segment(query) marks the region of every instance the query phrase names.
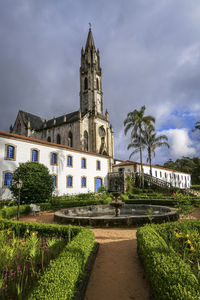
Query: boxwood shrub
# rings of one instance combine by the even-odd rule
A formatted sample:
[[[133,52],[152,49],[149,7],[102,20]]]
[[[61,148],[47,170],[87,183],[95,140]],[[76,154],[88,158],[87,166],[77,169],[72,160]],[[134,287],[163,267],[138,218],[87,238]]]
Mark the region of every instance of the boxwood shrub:
[[[80,280],[84,273],[85,266],[92,250],[94,246],[94,236],[93,232],[88,229],[82,229],[72,242],[68,244],[62,252],[57,259],[51,261],[51,262],[44,274],[34,287],[28,298],[30,300],[39,300],[46,299],[50,300],[61,299],[65,300],[73,299]]]
[[[152,299],[162,300],[167,299],[167,300],[184,299],[191,300],[200,299],[200,292],[199,283],[192,271],[189,265],[184,262],[179,256],[168,244],[169,230],[175,230],[178,226],[179,229],[187,232],[185,228],[200,228],[200,222],[177,222],[173,223],[167,223],[159,225],[147,225],[141,228],[137,231],[138,251],[139,256],[143,264],[152,289]]]
[[[70,225],[66,226],[50,224],[45,224],[11,221],[13,220],[0,219],[0,230],[10,229],[15,231],[17,235],[23,235],[28,228],[31,231],[37,231],[38,235],[45,236],[53,236],[51,235],[63,236],[68,239],[68,243],[56,259],[52,260],[46,269],[44,273],[37,282],[33,283],[33,287],[29,294],[27,299],[35,300],[46,299],[50,300],[57,299],[69,300],[73,298],[76,292],[76,289],[83,275],[87,261],[94,247],[95,242],[94,237],[94,233],[90,230],[86,228]]]

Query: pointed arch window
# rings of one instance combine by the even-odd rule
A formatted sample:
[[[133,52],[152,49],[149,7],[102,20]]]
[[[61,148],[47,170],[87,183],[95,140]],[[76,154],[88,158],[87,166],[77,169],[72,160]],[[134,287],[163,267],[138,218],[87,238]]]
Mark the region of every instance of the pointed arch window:
[[[88,88],[88,79],[89,78],[85,77],[84,82],[84,90],[87,90]]]
[[[50,142],[51,142],[51,138],[52,137],[48,136],[47,141]]]
[[[88,151],[88,133],[85,129],[84,134],[84,150],[87,151]]]
[[[61,138],[60,134],[57,134],[57,144],[61,144]]]
[[[96,78],[96,87],[98,91],[99,89],[99,80],[100,79]]]
[[[68,145],[69,147],[73,147],[73,136],[71,130],[68,135]]]

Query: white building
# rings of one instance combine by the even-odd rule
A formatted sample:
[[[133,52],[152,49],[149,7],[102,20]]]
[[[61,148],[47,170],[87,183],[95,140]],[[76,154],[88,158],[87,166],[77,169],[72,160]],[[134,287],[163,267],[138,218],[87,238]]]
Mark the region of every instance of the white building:
[[[20,163],[24,163],[28,161],[37,161],[43,164],[48,168],[54,179],[55,194],[59,195],[92,192],[97,191],[99,186],[103,185],[107,188],[107,175],[110,170],[110,157],[103,155],[89,152],[62,145],[60,145],[44,141],[26,137],[20,135],[12,134],[0,131],[0,200],[10,198],[11,194],[9,188],[8,188],[11,183],[13,173]]]
[[[158,166],[154,166],[153,164],[152,169],[152,176],[158,180],[156,181],[165,182],[171,184],[171,186],[183,189],[190,188],[191,186],[191,175],[183,172],[165,168]],[[131,161],[125,161],[115,160],[115,164],[113,166],[113,172],[137,173],[141,173],[141,164],[137,162]],[[150,175],[150,165],[144,164],[143,165],[144,174]]]

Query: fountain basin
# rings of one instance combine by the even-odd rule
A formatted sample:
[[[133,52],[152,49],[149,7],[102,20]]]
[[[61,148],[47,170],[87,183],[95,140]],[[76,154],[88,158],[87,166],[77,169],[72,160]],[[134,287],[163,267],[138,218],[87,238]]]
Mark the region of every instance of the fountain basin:
[[[174,221],[178,220],[178,215],[176,209],[164,206],[160,206],[137,204],[124,204],[120,211],[120,216],[115,217],[114,209],[109,205],[99,205],[79,207],[68,208],[55,212],[54,217],[54,221],[64,224],[69,224],[82,226],[103,227],[127,227],[132,226],[141,225],[152,222],[156,223],[160,223],[170,221]],[[146,214],[152,210],[151,214]]]

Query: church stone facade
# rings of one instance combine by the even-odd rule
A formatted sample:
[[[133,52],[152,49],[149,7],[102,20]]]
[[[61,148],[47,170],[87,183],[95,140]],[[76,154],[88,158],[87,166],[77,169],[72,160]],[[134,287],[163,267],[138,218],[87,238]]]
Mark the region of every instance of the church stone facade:
[[[68,146],[82,150],[101,154],[110,156],[114,159],[114,147],[112,126],[109,122],[109,115],[107,109],[104,115],[103,108],[102,75],[100,64],[100,57],[99,50],[96,49],[91,29],[90,27],[86,43],[85,50],[82,47],[81,54],[80,79],[80,110],[48,120],[46,120],[40,117],[23,111],[19,111],[13,127],[10,128],[10,132],[33,138]]]

